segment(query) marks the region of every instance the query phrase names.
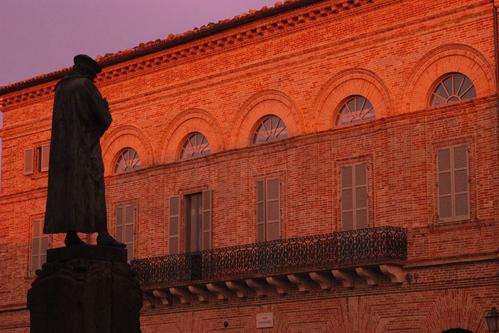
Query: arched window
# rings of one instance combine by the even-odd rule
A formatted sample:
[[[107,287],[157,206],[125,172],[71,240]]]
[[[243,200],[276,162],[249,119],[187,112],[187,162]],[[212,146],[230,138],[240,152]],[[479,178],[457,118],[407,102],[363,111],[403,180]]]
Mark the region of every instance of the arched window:
[[[354,95],[347,98],[341,108],[339,112],[336,124],[339,126],[351,125],[361,123],[368,122],[375,119],[375,111],[373,106],[369,100],[363,96],[358,95]]]
[[[436,85],[431,98],[430,105],[433,107],[446,105],[472,99],[476,97],[476,90],[471,80],[463,74],[459,73],[448,73],[441,78]]]
[[[125,148],[121,150],[115,164],[115,173],[118,174],[130,172],[138,170],[142,167],[140,158],[138,154],[134,149],[130,148]]]
[[[210,154],[210,147],[208,141],[204,135],[198,132],[192,132],[187,138],[182,146],[181,159],[187,159],[205,156]]]
[[[284,122],[278,117],[274,115],[269,115],[262,118],[256,128],[253,139],[253,143],[256,144],[266,143],[280,140],[288,138],[288,133],[287,128]]]

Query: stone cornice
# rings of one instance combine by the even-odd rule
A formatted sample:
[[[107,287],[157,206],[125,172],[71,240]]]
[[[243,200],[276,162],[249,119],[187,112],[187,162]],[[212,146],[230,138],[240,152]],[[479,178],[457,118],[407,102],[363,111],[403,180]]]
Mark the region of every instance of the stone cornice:
[[[237,24],[230,28],[240,27],[237,31],[228,30],[224,35],[218,33],[214,38],[208,38],[202,34],[196,39],[194,35],[184,44],[175,43],[171,45],[166,44],[154,52],[154,56],[144,57],[149,53],[140,54],[140,47],[136,52],[126,53],[122,55],[105,57],[98,61],[104,66],[112,66],[98,75],[97,82],[100,86],[110,84],[126,75],[136,75],[156,70],[160,67],[175,65],[201,57],[219,52],[238,46],[264,39],[270,36],[306,26],[328,18],[335,15],[376,1],[374,0],[343,0],[339,1],[326,1],[320,6],[312,6],[307,10],[291,13],[286,16],[276,17],[282,12],[275,12],[275,19],[255,26],[254,22],[245,29],[241,29],[240,25],[248,24],[248,21]],[[62,77],[70,69],[63,69],[53,73],[52,81],[48,82],[46,78],[35,79],[27,86],[47,83],[42,86],[36,86],[26,92],[21,84],[20,91],[0,99],[0,108],[28,102],[50,96],[54,93],[56,80]],[[1,89],[0,93],[8,94],[16,91],[15,84]],[[313,4],[318,1],[304,1],[308,4]]]

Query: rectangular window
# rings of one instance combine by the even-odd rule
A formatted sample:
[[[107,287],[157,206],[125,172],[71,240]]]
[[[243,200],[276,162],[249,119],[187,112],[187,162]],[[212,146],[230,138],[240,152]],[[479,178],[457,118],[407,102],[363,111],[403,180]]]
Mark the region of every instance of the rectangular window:
[[[196,252],[212,248],[212,202],[213,190],[206,190],[201,192],[184,195],[183,200],[185,207],[183,207],[184,213],[185,229],[185,252]],[[169,254],[178,254],[180,250],[180,213],[181,209],[180,204],[180,196],[172,196],[169,200],[169,205],[168,248]]]
[[[465,144],[438,149],[437,154],[437,169],[438,217],[440,221],[449,221],[465,219],[469,219],[469,179],[468,156],[468,146]]]
[[[268,241],[282,238],[281,237],[280,216],[280,182],[279,178],[270,178],[266,179],[257,180],[256,185],[256,214],[257,242]]]
[[[340,170],[340,201],[341,213],[342,229],[347,230],[367,228],[369,224],[368,193],[368,166],[366,162],[355,164],[342,166]]]
[[[134,248],[135,232],[135,228],[137,217],[137,208],[135,203],[130,204],[126,204],[116,207],[116,212],[115,235],[116,239],[122,243],[126,244],[127,250],[127,257],[129,262],[134,256]]]
[[[32,221],[31,244],[30,272],[34,277],[36,270],[41,269],[42,265],[46,262],[46,252],[49,247],[49,236],[43,233],[43,219],[36,219]]]

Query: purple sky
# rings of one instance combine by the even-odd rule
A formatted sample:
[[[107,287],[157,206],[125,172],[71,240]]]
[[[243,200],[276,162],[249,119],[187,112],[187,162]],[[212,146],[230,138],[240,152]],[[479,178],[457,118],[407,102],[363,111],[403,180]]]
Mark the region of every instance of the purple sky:
[[[273,6],[276,0],[0,0],[0,86],[27,79],[40,74],[71,66],[73,56],[80,53],[85,53],[93,57],[133,47],[140,43],[166,37],[170,33],[179,33],[208,23],[235,16],[250,9],[258,9],[264,6]]]

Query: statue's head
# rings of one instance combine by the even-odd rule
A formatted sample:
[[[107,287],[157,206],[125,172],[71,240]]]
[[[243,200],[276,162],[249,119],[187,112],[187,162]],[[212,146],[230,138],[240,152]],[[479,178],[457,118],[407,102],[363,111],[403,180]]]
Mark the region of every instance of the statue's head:
[[[79,54],[74,57],[74,64],[73,69],[79,72],[85,76],[92,80],[96,77],[97,74],[101,72],[102,68],[96,61],[89,56],[84,54]]]

